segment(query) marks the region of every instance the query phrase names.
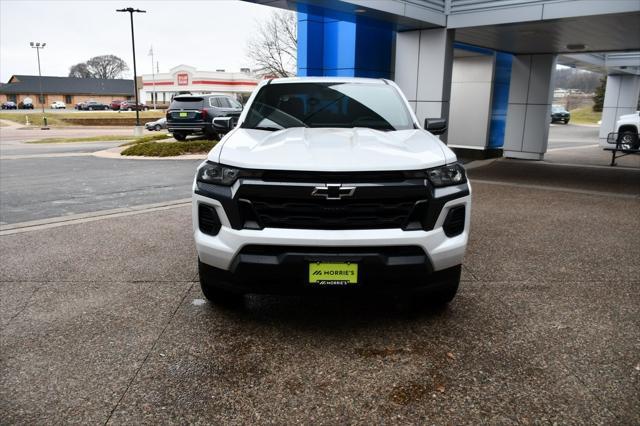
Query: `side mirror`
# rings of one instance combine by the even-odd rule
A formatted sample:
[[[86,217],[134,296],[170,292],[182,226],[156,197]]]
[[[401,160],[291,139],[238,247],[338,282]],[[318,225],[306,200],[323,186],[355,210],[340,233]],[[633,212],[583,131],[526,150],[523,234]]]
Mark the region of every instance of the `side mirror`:
[[[434,135],[440,135],[444,134],[447,130],[447,120],[443,118],[426,118],[424,128],[428,131]]]
[[[214,117],[212,123],[214,129],[222,131],[227,131],[231,130],[234,126],[233,122],[232,117]]]

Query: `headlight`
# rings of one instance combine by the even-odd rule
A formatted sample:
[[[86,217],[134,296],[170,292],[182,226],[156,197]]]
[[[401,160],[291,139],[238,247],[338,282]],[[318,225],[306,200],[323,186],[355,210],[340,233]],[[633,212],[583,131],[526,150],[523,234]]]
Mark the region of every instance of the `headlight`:
[[[208,162],[197,171],[197,181],[207,183],[231,186],[237,179],[239,175],[239,169],[218,164],[216,163]]]
[[[443,166],[427,170],[426,172],[429,180],[435,187],[441,187],[466,183],[466,174],[463,166],[458,163],[454,163]]]

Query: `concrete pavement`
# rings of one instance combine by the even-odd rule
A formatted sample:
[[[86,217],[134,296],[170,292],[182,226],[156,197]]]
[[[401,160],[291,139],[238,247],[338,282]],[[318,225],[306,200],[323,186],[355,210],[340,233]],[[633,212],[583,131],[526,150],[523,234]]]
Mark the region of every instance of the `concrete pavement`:
[[[473,183],[472,231],[459,297],[445,310],[410,311],[405,299],[248,296],[245,310],[227,311],[205,304],[198,287],[189,206],[0,237],[1,262],[0,416],[5,424],[32,423],[386,423],[475,424],[482,423],[637,424],[640,420],[640,314],[639,199],[634,197],[618,197],[605,194],[628,194],[626,187],[598,187],[600,193],[575,193],[561,188],[577,189],[576,169],[552,165],[554,180],[534,180],[538,188],[523,187],[522,177],[515,176],[508,160],[471,170],[470,175],[490,183]]]

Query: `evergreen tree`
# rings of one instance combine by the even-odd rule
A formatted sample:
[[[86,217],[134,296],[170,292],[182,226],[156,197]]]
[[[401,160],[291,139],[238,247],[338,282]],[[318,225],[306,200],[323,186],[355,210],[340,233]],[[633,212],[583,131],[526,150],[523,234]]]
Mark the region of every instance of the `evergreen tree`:
[[[606,76],[601,79],[601,84],[596,89],[593,98],[594,103],[593,108],[593,112],[602,112],[605,94],[607,77]]]

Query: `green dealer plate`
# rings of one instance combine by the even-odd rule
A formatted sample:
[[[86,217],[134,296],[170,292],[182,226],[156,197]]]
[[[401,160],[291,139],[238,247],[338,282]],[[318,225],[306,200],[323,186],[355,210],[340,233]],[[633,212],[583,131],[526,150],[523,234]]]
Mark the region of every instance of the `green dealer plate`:
[[[179,115],[179,117],[187,117],[188,115],[188,113],[186,112],[180,112]]]
[[[316,262],[309,264],[309,283],[315,286],[344,286],[353,285],[358,283],[358,265],[355,263],[338,263]]]

